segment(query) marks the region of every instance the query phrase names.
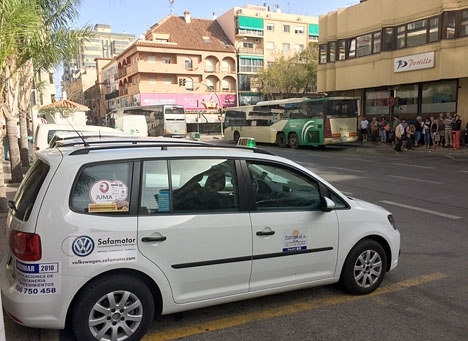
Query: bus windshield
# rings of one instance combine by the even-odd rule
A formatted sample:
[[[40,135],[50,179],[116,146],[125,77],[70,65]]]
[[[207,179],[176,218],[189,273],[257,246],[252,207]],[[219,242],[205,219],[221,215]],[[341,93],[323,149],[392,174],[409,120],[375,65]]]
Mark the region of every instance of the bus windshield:
[[[236,141],[241,137],[255,138],[256,142],[274,143],[281,147],[289,146],[295,148],[302,146],[316,146],[341,143],[356,142],[358,138],[357,128],[358,124],[358,99],[349,97],[326,97],[322,98],[295,98],[260,102],[253,106],[235,107],[227,110],[224,120],[224,138]]]

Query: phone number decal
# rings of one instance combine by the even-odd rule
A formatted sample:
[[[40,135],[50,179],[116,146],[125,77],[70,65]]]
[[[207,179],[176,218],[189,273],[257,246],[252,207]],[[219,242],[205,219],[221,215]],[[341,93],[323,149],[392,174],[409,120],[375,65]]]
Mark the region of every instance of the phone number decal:
[[[59,294],[61,291],[61,283],[60,266],[59,262],[45,263],[37,263],[33,264],[16,261],[16,275],[17,283],[14,289],[18,292],[27,295],[36,295]]]

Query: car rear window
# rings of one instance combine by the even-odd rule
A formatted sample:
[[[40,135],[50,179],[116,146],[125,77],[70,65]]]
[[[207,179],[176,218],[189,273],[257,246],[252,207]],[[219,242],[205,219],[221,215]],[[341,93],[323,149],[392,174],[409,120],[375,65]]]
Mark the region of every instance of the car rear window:
[[[50,167],[45,163],[43,161],[37,160],[31,167],[22,182],[16,193],[14,201],[16,209],[13,213],[16,218],[23,221],[27,221],[29,217],[37,197],[39,191],[49,171]]]

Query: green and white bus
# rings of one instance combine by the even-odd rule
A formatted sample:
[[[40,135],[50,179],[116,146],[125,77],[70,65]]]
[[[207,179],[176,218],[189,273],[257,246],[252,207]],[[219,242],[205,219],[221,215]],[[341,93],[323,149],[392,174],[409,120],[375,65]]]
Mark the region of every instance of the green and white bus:
[[[289,146],[295,148],[302,146],[320,146],[353,142],[358,141],[358,99],[350,97],[324,97],[322,98],[294,98],[260,102],[252,106],[231,107],[227,109],[224,119],[224,139],[238,141],[240,137],[254,138],[256,142],[265,143],[274,143],[281,147]]]

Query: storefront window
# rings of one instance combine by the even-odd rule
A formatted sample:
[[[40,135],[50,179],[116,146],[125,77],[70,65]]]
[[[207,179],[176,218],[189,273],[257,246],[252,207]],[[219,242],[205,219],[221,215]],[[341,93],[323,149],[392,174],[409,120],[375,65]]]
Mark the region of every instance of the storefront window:
[[[394,113],[404,117],[409,114],[417,114],[418,110],[418,85],[414,84],[415,85],[404,85],[400,86],[396,89],[394,94],[395,96],[395,100]],[[411,117],[415,115],[408,115]]]
[[[457,92],[457,81],[444,81],[431,83],[427,83],[423,84],[422,91],[422,105],[421,110],[423,114],[427,113],[456,112]]]
[[[389,90],[366,90],[365,95],[365,116],[375,116],[379,117],[382,115],[388,115],[389,111],[388,100],[391,95]]]

